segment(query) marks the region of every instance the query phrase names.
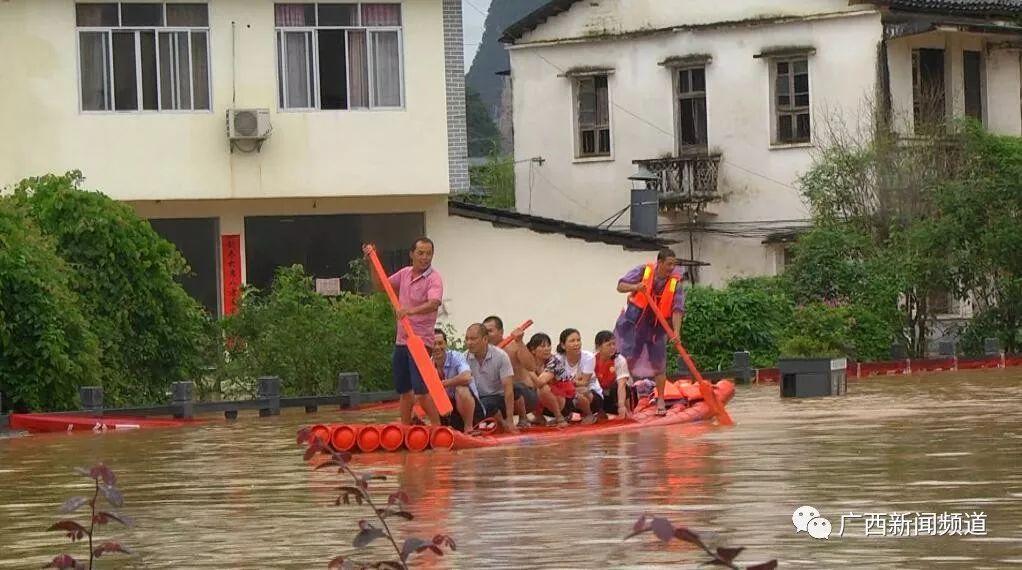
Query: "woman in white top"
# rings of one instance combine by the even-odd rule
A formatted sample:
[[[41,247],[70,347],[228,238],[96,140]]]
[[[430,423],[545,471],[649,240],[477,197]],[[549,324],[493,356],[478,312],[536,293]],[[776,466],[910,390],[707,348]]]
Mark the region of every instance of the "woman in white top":
[[[540,383],[549,385],[552,392],[558,399],[558,403],[565,409],[561,412],[568,416],[575,408],[583,415],[582,424],[595,424],[596,418],[591,407],[593,396],[591,389],[595,370],[595,356],[591,352],[582,350],[582,340],[578,330],[570,328],[562,331],[555,354],[547,364],[546,368],[540,376]]]

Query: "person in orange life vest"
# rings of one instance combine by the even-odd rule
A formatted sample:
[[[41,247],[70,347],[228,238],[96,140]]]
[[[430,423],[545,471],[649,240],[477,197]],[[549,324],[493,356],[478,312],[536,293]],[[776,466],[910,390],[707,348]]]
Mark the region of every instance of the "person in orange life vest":
[[[596,419],[591,406],[593,396],[590,387],[595,367],[595,356],[591,352],[582,350],[581,336],[578,330],[570,328],[562,331],[555,355],[550,360],[540,378],[541,383],[549,383],[551,391],[557,397],[559,406],[563,406],[562,415],[569,415],[575,408],[583,415],[582,424],[594,424]]]
[[[544,408],[554,417],[557,426],[567,425],[567,421],[563,417],[562,410],[564,403],[559,401],[552,391],[550,384],[556,379],[554,374],[542,375],[553,359],[552,352],[552,342],[549,336],[541,332],[533,335],[525,346],[533,356],[540,374],[532,374],[532,380],[538,391]]]
[[[630,417],[628,401],[629,385],[631,379],[626,359],[617,352],[616,341],[612,332],[607,330],[598,332],[595,339],[596,357],[593,392],[594,396],[594,407],[598,413],[607,414],[615,413],[620,417]]]
[[[665,318],[673,323],[672,340],[680,337],[680,330],[684,314],[685,297],[682,283],[684,276],[677,267],[678,261],[676,254],[667,247],[658,252],[656,263],[636,267],[623,276],[617,284],[617,292],[629,294],[626,307],[617,320],[614,332],[618,350],[624,356],[631,371],[637,372],[636,364],[644,354],[654,376],[658,392],[657,415],[666,414],[666,404],[663,396],[666,383],[666,347],[667,335],[648,306],[643,290],[649,293]]]

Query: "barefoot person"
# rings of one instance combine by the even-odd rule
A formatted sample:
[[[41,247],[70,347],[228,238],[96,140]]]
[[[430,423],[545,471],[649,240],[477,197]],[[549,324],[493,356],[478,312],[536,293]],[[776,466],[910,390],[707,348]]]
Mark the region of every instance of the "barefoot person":
[[[467,349],[466,358],[479,393],[481,403],[484,408],[485,417],[492,417],[510,433],[519,433],[513,422],[514,404],[514,374],[510,359],[504,351],[488,342],[485,326],[479,323],[468,326],[465,337]]]
[[[536,421],[543,420],[543,416],[539,407],[539,395],[532,379],[535,375],[536,364],[532,355],[527,349],[522,341],[524,331],[515,330],[511,332],[513,341],[502,349],[509,355],[515,375],[514,387],[515,395],[515,410],[519,418],[517,427],[523,429],[529,427],[528,412],[536,412]],[[503,321],[498,316],[492,315],[483,320],[483,324],[486,328],[489,343],[497,347],[504,338],[504,332]],[[546,425],[544,420],[541,425]]]
[[[550,384],[556,380],[555,373],[542,374],[553,359],[552,353],[553,349],[552,342],[549,336],[541,332],[533,335],[525,346],[533,356],[540,374],[532,373],[532,380],[538,391],[544,408],[554,417],[557,426],[568,425],[562,414],[564,402],[559,402],[557,397],[553,394]],[[544,412],[540,409],[538,417],[542,417],[544,425],[546,422]]]
[[[595,358],[593,354],[582,349],[581,335],[577,329],[570,328],[562,331],[556,353],[548,363],[545,371],[540,376],[540,382],[549,385],[552,392],[558,399],[558,403],[563,407],[562,414],[567,415],[575,408],[583,415],[582,424],[593,424],[596,419],[591,407],[593,397],[590,387],[595,368]]]
[[[599,387],[598,398],[594,398],[594,402],[596,411],[605,415],[615,413],[620,417],[628,417],[630,413],[630,408],[628,404],[629,383],[631,379],[626,359],[617,352],[616,341],[611,331],[600,331],[595,338],[596,360],[594,378],[595,383]],[[594,394],[598,393],[594,388]]]
[[[434,364],[436,368],[450,399],[454,403],[455,411],[447,419],[450,426],[468,433],[472,432],[474,426],[483,419],[483,407],[478,401],[478,391],[472,376],[471,370],[464,355],[448,348],[447,336],[442,329],[435,329],[434,334],[435,343],[432,354]]]
[[[636,267],[623,276],[617,284],[617,292],[629,294],[626,307],[618,319],[614,331],[617,348],[625,358],[630,370],[637,373],[637,364],[640,360],[650,368],[658,390],[657,415],[666,414],[666,405],[663,397],[666,383],[666,345],[667,335],[648,306],[647,298],[641,291],[648,292],[664,317],[673,321],[673,337],[678,339],[684,314],[684,291],[681,285],[684,277],[677,268],[678,259],[672,250],[665,248],[658,253],[656,263]]]
[[[421,237],[414,241],[409,252],[411,264],[399,270],[388,278],[397,295],[399,307],[396,311],[398,321],[407,316],[413,331],[432,353],[437,313],[443,296],[443,285],[441,275],[431,265],[434,253],[434,244],[429,238]],[[408,348],[406,330],[398,323],[395,346],[392,357],[393,378],[396,391],[400,396],[400,412],[402,424],[411,425],[413,405],[417,402],[426,413],[433,425],[440,425],[440,418],[422,377]],[[364,254],[368,255],[370,244],[363,247]],[[377,287],[381,287],[374,274],[373,280]]]

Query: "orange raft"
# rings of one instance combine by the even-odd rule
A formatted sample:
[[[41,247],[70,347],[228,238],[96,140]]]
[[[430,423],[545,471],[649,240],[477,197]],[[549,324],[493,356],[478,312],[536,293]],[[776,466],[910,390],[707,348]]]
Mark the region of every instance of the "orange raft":
[[[430,428],[427,438],[424,427],[403,428],[404,440],[398,445],[396,432],[393,444],[382,446],[378,444],[380,434],[393,429],[393,425],[336,424],[328,426],[318,425],[313,428],[313,433],[327,441],[335,449],[345,451],[396,451],[400,450],[421,451],[427,448],[438,449],[468,449],[508,445],[529,445],[593,435],[618,433],[659,426],[669,426],[708,420],[712,415],[709,405],[702,401],[698,386],[683,382],[669,384],[667,391],[668,400],[677,394],[689,398],[689,405],[672,405],[665,416],[657,416],[655,406],[645,403],[639,406],[630,418],[619,418],[588,425],[573,425],[566,428],[546,427],[535,427],[517,434],[469,435],[443,427]],[[721,380],[713,386],[718,399],[724,405],[734,397],[735,385],[730,380]],[[371,435],[374,445],[362,445],[358,438],[363,434]]]

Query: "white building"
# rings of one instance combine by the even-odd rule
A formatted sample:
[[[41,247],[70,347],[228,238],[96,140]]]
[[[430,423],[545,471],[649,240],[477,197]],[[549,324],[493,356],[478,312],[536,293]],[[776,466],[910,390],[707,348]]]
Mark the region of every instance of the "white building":
[[[678,250],[710,264],[699,271],[699,282],[719,285],[734,275],[772,275],[784,270],[787,242],[807,222],[808,213],[797,189],[797,178],[811,166],[814,150],[832,128],[853,132],[869,125],[866,111],[876,105],[889,110],[900,133],[912,135],[915,117],[927,113],[980,118],[992,132],[1021,135],[1020,66],[1022,1],[916,0],[749,0],[725,2],[702,0],[554,0],[509,28],[502,39],[510,51],[513,99],[517,205],[520,211],[589,224],[609,221],[632,204],[630,177],[640,161],[662,176],[659,195],[659,232],[679,240]],[[939,93],[936,110],[918,105],[924,92]],[[641,205],[624,212],[614,227],[629,227],[631,213],[644,210]],[[631,227],[644,228],[638,215]]]
[[[126,202],[182,251],[193,270],[184,286],[213,313],[230,312],[239,283],[268,286],[276,266],[300,263],[318,279],[343,276],[364,242],[376,242],[391,269],[406,261],[408,245],[418,235],[430,235],[437,244],[436,265],[448,280],[442,317],[459,329],[494,312],[515,323],[530,317],[551,334],[573,325],[588,335],[611,325],[623,300],[614,290],[616,277],[644,259],[659,243],[642,237],[448,204],[450,193],[468,190],[460,0],[409,0],[385,2],[275,2],[271,0],[219,0],[176,2],[37,0],[1,0],[0,5],[0,50],[5,57],[0,101],[0,189],[28,176],[78,169],[86,176],[86,185]],[[576,276],[596,290],[575,303],[557,302],[548,280],[530,279],[527,274],[566,263],[583,265]]]

